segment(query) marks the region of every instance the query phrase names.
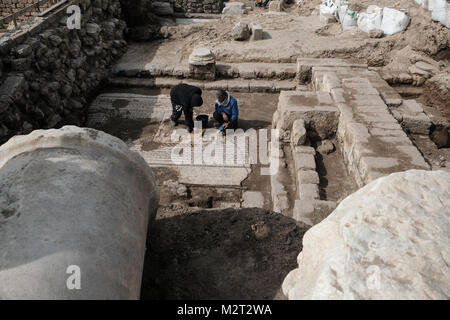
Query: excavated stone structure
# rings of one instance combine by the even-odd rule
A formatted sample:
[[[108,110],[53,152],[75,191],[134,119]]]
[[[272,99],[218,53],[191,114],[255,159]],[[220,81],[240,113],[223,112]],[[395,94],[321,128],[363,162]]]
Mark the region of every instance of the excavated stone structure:
[[[413,169],[430,169],[429,165],[418,150],[412,143],[403,129],[421,134],[428,134],[431,123],[421,107],[413,100],[404,100],[375,72],[367,70],[367,65],[340,59],[321,59],[299,58],[297,78],[301,86],[310,80],[315,91],[281,91],[278,106],[273,118],[273,128],[280,130],[280,136],[285,142],[290,144],[295,170],[294,178],[297,186],[297,199],[293,211],[293,218],[309,225],[315,225],[323,219],[336,207],[336,203],[320,198],[318,185],[319,181],[316,171],[316,154],[314,149],[306,144],[310,141],[319,141],[336,135],[348,170],[360,188],[377,178],[395,172]],[[279,210],[280,204],[276,199],[282,198],[284,191],[276,184],[277,178],[273,176],[272,191],[274,210]]]

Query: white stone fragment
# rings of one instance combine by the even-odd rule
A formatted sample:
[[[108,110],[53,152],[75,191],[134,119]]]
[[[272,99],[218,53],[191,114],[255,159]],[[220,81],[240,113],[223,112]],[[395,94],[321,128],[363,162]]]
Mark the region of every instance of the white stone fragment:
[[[450,172],[435,171],[409,170],[377,179],[346,198],[339,205],[327,218],[313,227],[304,235],[302,252],[298,256],[298,268],[290,272],[283,282],[282,289],[285,296],[291,299],[435,299],[449,300],[450,296],[450,196]]]

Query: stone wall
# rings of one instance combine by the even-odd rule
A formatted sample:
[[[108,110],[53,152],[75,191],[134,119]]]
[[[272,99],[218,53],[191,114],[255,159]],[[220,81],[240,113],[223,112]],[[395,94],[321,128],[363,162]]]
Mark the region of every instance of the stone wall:
[[[37,0],[0,0],[0,18],[8,16],[32,4],[37,2]],[[22,21],[34,15],[39,11],[34,10],[31,12],[29,12],[24,15],[17,20]],[[58,2],[58,0],[54,0],[47,3],[40,7],[40,11],[44,11],[53,5],[53,2]]]
[[[68,4],[79,4],[82,12],[82,26],[80,30],[69,30],[66,25],[67,17],[67,4],[46,18],[34,18],[18,29],[0,37],[0,144],[14,135],[28,133],[35,129],[59,127],[66,124],[83,125],[86,116],[85,111],[89,97],[97,90],[108,74],[110,65],[126,51],[126,45],[122,34],[127,24],[121,20],[121,8],[119,0],[72,0]]]
[[[211,13],[220,14],[224,6],[223,0],[175,0],[174,5],[174,9],[176,12],[197,13]]]

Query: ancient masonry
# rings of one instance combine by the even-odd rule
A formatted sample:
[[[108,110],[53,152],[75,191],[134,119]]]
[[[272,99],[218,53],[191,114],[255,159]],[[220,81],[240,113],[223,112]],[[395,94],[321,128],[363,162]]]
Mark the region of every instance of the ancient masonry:
[[[174,0],[173,8],[175,12],[198,13],[221,13],[224,5],[222,0]]]
[[[46,17],[36,18],[20,29],[4,34],[0,39],[0,142],[4,142],[13,135],[30,133],[33,129],[54,127],[58,125],[70,124],[81,125],[85,119],[86,100],[99,86],[108,74],[110,65],[126,51],[126,44],[123,37],[125,22],[119,19],[121,12],[119,0],[80,0],[73,2],[80,5],[84,13],[81,30],[69,30],[64,22],[67,17],[64,7]]]
[[[5,17],[22,9],[36,2],[35,0],[0,0],[0,18]],[[43,11],[49,8],[52,4],[52,2],[56,2],[55,0],[54,1],[50,1],[42,5],[39,9],[39,11]],[[31,16],[37,14],[37,10],[32,12],[28,12],[22,19],[23,20],[27,19]]]
[[[326,217],[337,204],[320,199],[318,188],[319,179],[316,171],[315,149],[304,145],[306,138],[321,140],[336,134],[348,169],[360,187],[378,178],[394,172],[416,169],[430,170],[430,166],[410,140],[393,114],[402,113],[402,119],[411,132],[428,135],[431,123],[419,104],[413,100],[405,101],[375,72],[367,70],[366,65],[338,59],[321,59],[299,58],[298,63],[298,78],[300,85],[311,79],[315,91],[283,91],[280,95],[278,107],[273,118],[273,127],[279,129],[281,139],[290,144],[295,166],[297,193],[293,214],[295,219],[310,225],[316,224]],[[286,192],[275,174],[272,178],[272,198],[275,211],[282,212],[288,208]]]

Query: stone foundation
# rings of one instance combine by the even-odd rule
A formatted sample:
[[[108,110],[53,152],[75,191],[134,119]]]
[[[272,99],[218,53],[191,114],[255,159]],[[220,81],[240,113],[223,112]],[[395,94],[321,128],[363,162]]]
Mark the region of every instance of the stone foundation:
[[[0,0],[0,18],[8,16],[12,14],[37,2],[37,0]],[[53,4],[58,2],[58,0],[53,0],[41,6],[39,11],[35,10],[27,13],[22,17],[17,20],[22,21],[32,16],[36,15],[40,10],[40,12],[44,11],[53,5]]]
[[[224,5],[223,0],[174,0],[174,9],[176,12],[195,13],[210,13],[219,14],[222,12]]]

